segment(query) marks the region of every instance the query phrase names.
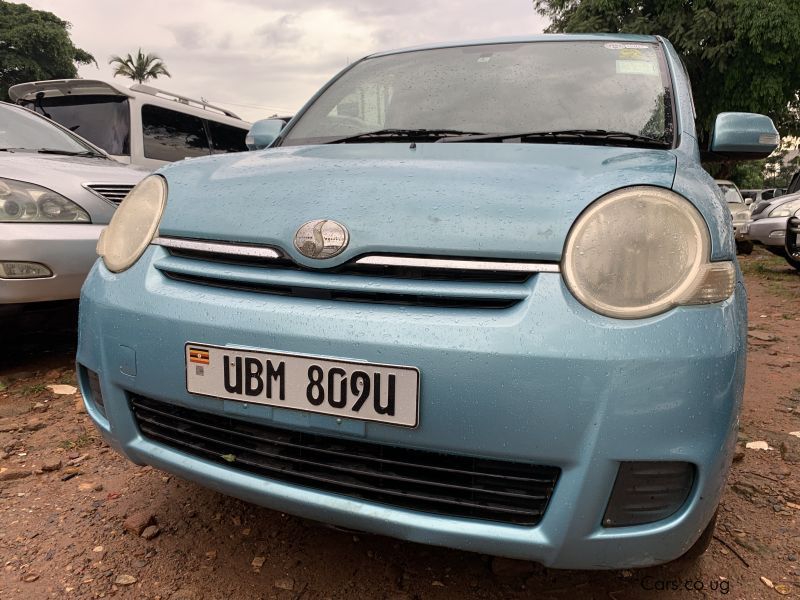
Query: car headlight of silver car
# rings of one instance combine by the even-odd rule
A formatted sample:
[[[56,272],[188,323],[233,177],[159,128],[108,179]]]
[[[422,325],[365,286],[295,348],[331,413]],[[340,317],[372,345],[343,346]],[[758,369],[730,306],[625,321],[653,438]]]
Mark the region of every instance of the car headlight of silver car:
[[[643,318],[659,314],[679,305],[708,304],[724,300],[732,294],[735,282],[735,270],[732,262],[710,262],[710,240],[706,223],[695,207],[683,197],[665,189],[641,186],[615,191],[597,200],[576,220],[567,238],[562,263],[562,271],[567,287],[579,301],[593,311],[607,316],[626,319]]]
[[[70,222],[91,223],[90,215],[80,206],[61,195],[46,188],[30,183],[0,177],[0,222],[72,223]]]
[[[167,184],[165,179],[158,175],[151,175],[144,179],[132,189],[117,209],[107,228],[103,230],[97,245],[97,252],[101,256],[106,267],[113,272],[121,272],[131,267],[141,256],[156,234],[167,199]]]
[[[800,208],[800,199],[796,200],[793,200],[780,205],[775,208],[769,213],[768,217],[788,217]]]

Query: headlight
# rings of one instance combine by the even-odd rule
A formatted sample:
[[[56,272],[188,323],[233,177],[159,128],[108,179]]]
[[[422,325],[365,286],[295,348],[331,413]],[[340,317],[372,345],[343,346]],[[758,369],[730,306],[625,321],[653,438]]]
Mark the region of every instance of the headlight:
[[[167,181],[159,175],[151,175],[144,179],[131,190],[114,214],[109,225],[101,234],[97,247],[97,252],[103,259],[105,265],[110,271],[121,272],[131,267],[139,258],[152,240],[157,230],[167,198]]]
[[[69,222],[90,223],[91,219],[85,210],[70,200],[46,188],[29,183],[4,178],[0,178],[0,222],[37,222],[60,223]]]
[[[715,303],[727,298],[733,293],[735,272],[732,262],[709,263],[710,242],[706,223],[694,206],[682,197],[664,189],[649,187],[633,187],[614,192],[597,200],[575,222],[567,239],[562,264],[562,271],[567,286],[578,300],[593,311],[612,317],[630,319],[647,317],[664,312],[678,305]]]
[[[780,205],[775,208],[769,213],[768,217],[787,217],[800,208],[800,199],[796,200],[793,200]]]

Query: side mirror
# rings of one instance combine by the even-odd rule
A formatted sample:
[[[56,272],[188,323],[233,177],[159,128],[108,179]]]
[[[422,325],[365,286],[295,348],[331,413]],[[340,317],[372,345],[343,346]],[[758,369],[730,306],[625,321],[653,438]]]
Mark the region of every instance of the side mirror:
[[[746,206],[750,206],[753,202],[753,199],[748,197],[749,198],[745,198],[745,204]]]
[[[276,139],[286,124],[285,120],[277,119],[265,119],[254,122],[247,134],[245,142],[249,150],[258,150],[266,148]]]
[[[732,159],[748,160],[765,158],[777,148],[780,141],[780,137],[771,119],[764,115],[749,113],[731,113],[722,113],[717,116],[709,148],[712,153]]]

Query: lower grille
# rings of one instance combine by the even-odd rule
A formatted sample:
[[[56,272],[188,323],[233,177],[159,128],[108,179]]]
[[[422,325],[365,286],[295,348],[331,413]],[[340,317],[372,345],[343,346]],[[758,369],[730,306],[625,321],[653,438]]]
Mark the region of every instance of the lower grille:
[[[349,440],[250,423],[239,419],[202,412],[134,395],[130,405],[142,434],[153,440],[200,458],[271,479],[423,512],[533,526],[541,520],[561,471],[555,467],[443,454],[360,441]]]
[[[234,281],[226,279],[164,271],[164,275],[172,280],[218,288],[261,293],[299,298],[353,302],[446,308],[470,308],[475,309],[496,308],[510,308],[520,301],[515,298],[468,298],[419,294],[409,294],[387,293],[359,290],[335,290],[301,286],[278,285],[260,282]]]

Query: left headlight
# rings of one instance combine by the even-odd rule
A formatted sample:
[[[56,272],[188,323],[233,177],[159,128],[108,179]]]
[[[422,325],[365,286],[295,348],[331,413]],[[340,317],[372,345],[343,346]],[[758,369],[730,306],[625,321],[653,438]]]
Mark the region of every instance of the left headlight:
[[[78,205],[61,195],[46,188],[30,183],[4,178],[0,178],[0,222],[9,223],[27,222],[46,223],[67,223],[71,222],[90,223],[91,219],[86,211]]]
[[[151,175],[144,179],[132,189],[117,209],[107,228],[103,230],[97,244],[97,253],[101,256],[106,267],[113,272],[121,272],[131,267],[141,256],[156,234],[167,199],[167,184],[165,179],[158,175]]]
[[[626,319],[643,318],[663,313],[678,305],[705,304],[722,301],[732,294],[735,281],[735,270],[732,261],[708,263],[710,252],[709,233],[704,219],[693,205],[682,197],[666,189],[640,186],[615,191],[597,200],[577,219],[568,236],[562,261],[562,272],[567,286],[575,297],[591,310],[607,316]]]
[[[768,217],[788,217],[797,210],[800,209],[800,199],[794,200],[781,204],[775,208],[769,213]]]

